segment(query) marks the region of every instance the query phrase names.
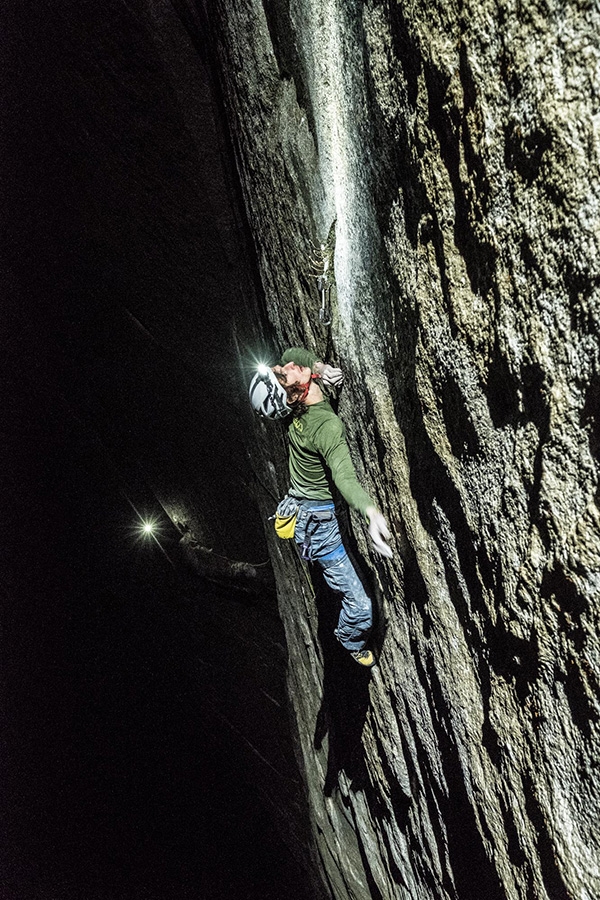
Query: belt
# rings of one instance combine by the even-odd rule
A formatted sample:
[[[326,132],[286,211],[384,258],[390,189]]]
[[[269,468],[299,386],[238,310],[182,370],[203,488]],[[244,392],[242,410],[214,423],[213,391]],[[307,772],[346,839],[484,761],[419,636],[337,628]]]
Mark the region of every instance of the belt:
[[[303,497],[297,497],[293,495],[289,495],[301,506],[318,508],[323,507],[331,507],[335,506],[333,499],[327,500],[319,500]]]

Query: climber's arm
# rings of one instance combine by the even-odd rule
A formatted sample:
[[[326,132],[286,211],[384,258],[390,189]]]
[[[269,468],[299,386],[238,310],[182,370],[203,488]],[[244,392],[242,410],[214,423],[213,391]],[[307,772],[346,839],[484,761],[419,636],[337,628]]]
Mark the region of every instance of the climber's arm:
[[[368,522],[368,529],[375,550],[383,556],[392,557],[392,551],[386,541],[391,537],[385,518],[359,483],[350,455],[341,420],[336,417],[324,424],[316,433],[313,439],[316,448],[322,456],[330,470],[334,483],[343,497],[350,506],[363,514]]]

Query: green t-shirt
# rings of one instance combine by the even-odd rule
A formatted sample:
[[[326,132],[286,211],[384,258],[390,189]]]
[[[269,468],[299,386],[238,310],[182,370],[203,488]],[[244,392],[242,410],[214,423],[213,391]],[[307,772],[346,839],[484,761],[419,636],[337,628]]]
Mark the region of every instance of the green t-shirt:
[[[332,481],[350,506],[365,515],[367,507],[376,505],[358,483],[346,440],[344,426],[327,400],[308,406],[305,414],[292,420],[288,430],[290,449],[289,453],[290,493],[295,496],[316,500],[332,500]],[[306,366],[312,369],[318,358],[314,353],[302,348],[289,348],[281,357],[281,366],[291,362],[301,366]]]

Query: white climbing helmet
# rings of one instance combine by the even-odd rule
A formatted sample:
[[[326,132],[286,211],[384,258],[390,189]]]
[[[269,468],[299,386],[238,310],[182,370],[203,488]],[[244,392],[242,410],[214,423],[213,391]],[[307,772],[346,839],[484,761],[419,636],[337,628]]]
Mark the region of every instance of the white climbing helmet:
[[[252,406],[256,413],[263,417],[277,419],[287,416],[292,411],[287,403],[287,395],[285,390],[269,367],[261,365],[250,384],[249,391],[249,396]]]

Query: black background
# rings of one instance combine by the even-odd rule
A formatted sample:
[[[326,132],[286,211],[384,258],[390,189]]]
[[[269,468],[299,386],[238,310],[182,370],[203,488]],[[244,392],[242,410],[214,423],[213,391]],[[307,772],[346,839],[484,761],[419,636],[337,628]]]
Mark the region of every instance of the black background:
[[[170,477],[201,505],[234,502],[238,490],[223,498],[222,481],[243,485],[234,427],[214,411],[210,392],[228,377],[219,367],[239,273],[222,264],[227,252],[214,221],[232,223],[221,183],[215,182],[215,136],[200,115],[210,107],[200,59],[195,72],[192,45],[185,44],[186,62],[176,48],[186,37],[166,4],[83,2],[7,2],[2,8],[2,127],[0,437],[0,588],[2,592],[2,900],[169,900],[173,898],[273,898],[303,896],[302,875],[277,837],[272,821],[213,731],[217,672],[232,652],[227,627],[238,599],[171,564],[178,550],[173,530],[163,521],[162,548],[136,533],[139,514],[161,514],[147,480]],[[246,508],[238,554],[264,554],[264,545],[251,510]],[[168,54],[178,66],[187,65],[190,83],[174,94]],[[151,8],[167,16],[152,23]]]

